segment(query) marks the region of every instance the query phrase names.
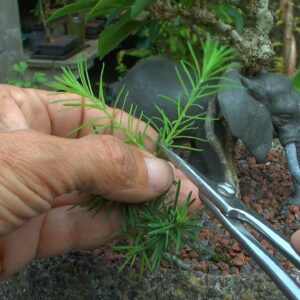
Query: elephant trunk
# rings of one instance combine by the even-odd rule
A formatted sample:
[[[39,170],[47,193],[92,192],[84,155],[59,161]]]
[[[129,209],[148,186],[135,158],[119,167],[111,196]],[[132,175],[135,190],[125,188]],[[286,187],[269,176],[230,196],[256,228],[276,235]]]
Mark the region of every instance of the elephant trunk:
[[[296,142],[298,143],[292,143],[288,144],[285,146],[286,154],[287,161],[289,169],[293,178],[297,184],[300,184],[300,170],[299,166],[300,152],[300,142]]]

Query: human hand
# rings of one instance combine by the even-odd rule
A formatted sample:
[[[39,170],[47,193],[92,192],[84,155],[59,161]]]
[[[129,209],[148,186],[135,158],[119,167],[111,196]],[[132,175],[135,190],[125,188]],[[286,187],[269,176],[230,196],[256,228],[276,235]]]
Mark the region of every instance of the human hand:
[[[300,230],[297,231],[292,235],[291,240],[293,245],[298,253],[300,254]]]
[[[76,109],[66,111],[62,104],[49,104],[53,100],[72,99],[80,102],[84,100],[75,95],[52,95],[48,92],[29,89],[22,89],[6,85],[0,85],[0,163],[1,167],[0,188],[0,278],[14,274],[36,257],[46,257],[61,254],[74,249],[90,249],[109,241],[113,233],[119,229],[121,223],[119,209],[114,209],[108,218],[107,211],[103,210],[92,218],[90,213],[80,208],[68,209],[72,206],[90,198],[92,194],[99,194],[110,200],[136,203],[151,200],[168,189],[174,177],[169,167],[164,161],[154,158],[150,153],[153,149],[152,143],[147,142],[147,148],[150,152],[143,152],[132,146],[126,145],[119,140],[125,137],[121,132],[114,131],[114,137],[107,135],[89,136],[90,131],[87,127],[79,133],[76,139],[66,139],[69,132],[80,125],[101,115],[98,110]],[[182,201],[191,189],[197,198],[197,189],[178,171],[174,169],[176,177],[182,180]],[[156,133],[150,128],[147,133],[152,139],[156,139]],[[191,210],[197,209],[200,205],[200,201],[195,201]],[[125,112],[122,116],[122,121],[127,125]],[[117,110],[114,118],[121,118]]]

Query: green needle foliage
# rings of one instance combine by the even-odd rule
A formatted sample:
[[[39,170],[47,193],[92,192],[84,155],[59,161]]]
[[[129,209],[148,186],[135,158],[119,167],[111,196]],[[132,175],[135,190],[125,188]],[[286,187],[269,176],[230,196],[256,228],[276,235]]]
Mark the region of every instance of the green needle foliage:
[[[129,205],[122,207],[123,223],[123,232],[126,236],[129,244],[125,246],[117,246],[112,249],[126,254],[126,258],[120,269],[121,270],[128,265],[132,266],[138,258],[140,265],[140,271],[142,275],[145,268],[152,271],[159,267],[163,259],[170,259],[179,256],[179,252],[182,247],[186,245],[195,250],[200,254],[204,251],[209,251],[201,242],[199,238],[199,232],[204,224],[199,217],[203,211],[198,211],[192,215],[188,215],[188,210],[193,201],[191,193],[188,196],[184,204],[179,207],[178,202],[181,184],[178,181],[176,189],[175,200],[169,199],[166,195],[149,204],[146,209],[136,210],[133,211]]]
[[[127,137],[125,142],[136,146],[142,149],[145,148],[145,140],[149,138],[146,133],[148,126],[153,126],[159,131],[159,141],[168,147],[191,148],[175,145],[176,141],[183,138],[195,139],[187,133],[195,129],[199,121],[203,119],[204,115],[202,111],[195,115],[189,115],[188,113],[192,107],[201,108],[199,101],[203,98],[217,93],[226,87],[211,83],[221,79],[218,76],[232,67],[232,62],[234,58],[234,51],[208,38],[206,42],[202,44],[203,50],[203,59],[201,65],[191,46],[189,46],[192,59],[191,64],[182,60],[181,64],[184,74],[179,71],[175,70],[184,92],[188,99],[186,105],[182,105],[180,94],[177,100],[165,97],[167,101],[171,101],[177,108],[178,115],[176,121],[171,121],[161,108],[157,107],[163,125],[161,129],[156,126],[154,120],[143,114],[136,116],[136,107],[132,106],[129,111],[129,117],[127,127],[123,126],[121,121],[114,118],[114,111],[121,100],[123,92],[122,90],[119,95],[114,108],[110,109],[106,106],[102,79],[103,69],[100,76],[99,93],[97,97],[93,94],[85,62],[81,58],[78,63],[79,79],[78,81],[70,69],[64,68],[62,76],[55,78],[56,82],[50,85],[59,91],[77,94],[86,98],[85,103],[77,103],[71,100],[63,103],[68,107],[85,107],[99,110],[99,117],[75,129],[72,133],[90,126],[95,134],[105,129],[122,131]],[[167,259],[172,262],[179,255],[179,251],[182,246],[187,245],[200,253],[205,249],[199,238],[199,232],[202,227],[202,223],[199,219],[200,211],[192,215],[188,215],[188,210],[193,201],[190,193],[182,206],[178,206],[181,183],[176,181],[176,192],[173,200],[167,194],[149,203],[141,205],[121,205],[123,225],[121,234],[125,235],[129,245],[116,247],[113,249],[125,253],[126,259],[121,269],[127,266],[132,266],[136,261],[140,262],[142,275],[145,269],[154,270],[158,267],[163,259]],[[96,213],[105,206],[113,209],[111,202],[98,196],[81,205]],[[139,130],[140,121],[133,127],[133,118],[148,120],[145,130]],[[185,83],[183,75],[187,77],[189,82],[189,88]],[[126,102],[127,94],[122,101]]]
[[[149,123],[142,132],[139,131],[132,127],[136,108],[133,106],[130,107],[128,122],[128,126],[124,127],[121,123],[121,121],[114,118],[114,111],[109,110],[105,102],[105,99],[103,85],[103,68],[100,76],[99,91],[98,97],[95,96],[90,82],[86,62],[80,57],[78,60],[79,81],[69,68],[62,68],[63,75],[61,77],[57,76],[55,78],[55,82],[49,85],[59,91],[80,95],[86,99],[85,103],[75,103],[71,101],[62,100],[62,101],[66,107],[79,108],[85,107],[91,109],[96,109],[102,112],[101,116],[90,121],[71,131],[70,135],[71,135],[87,127],[92,127],[94,134],[104,130],[120,130],[125,134],[127,138],[125,142],[132,144],[142,149],[144,148],[146,133]],[[121,92],[116,102],[117,104],[119,101],[121,96]],[[144,115],[140,115],[139,119],[140,121]],[[124,102],[126,101],[126,95]]]
[[[177,118],[173,121],[170,120],[163,110],[156,106],[161,116],[159,119],[164,125],[160,128],[152,120],[151,124],[158,131],[161,142],[168,147],[186,149],[199,151],[199,149],[179,145],[175,142],[182,140],[202,140],[199,138],[191,135],[187,135],[195,130],[201,120],[205,119],[205,113],[200,103],[203,98],[215,95],[225,88],[231,85],[222,85],[214,83],[221,79],[220,75],[232,67],[232,63],[234,59],[234,51],[230,48],[221,45],[213,40],[208,36],[206,42],[202,43],[203,55],[203,61],[201,66],[197,57],[190,44],[188,46],[192,59],[192,63],[182,60],[180,63],[183,71],[183,75],[176,67],[176,74],[187,99],[187,103],[182,106],[182,95],[180,94],[177,99],[164,96],[162,98],[174,104],[177,108]],[[189,114],[191,110],[195,111],[195,107],[201,113]],[[188,79],[189,86],[185,83],[184,76]]]

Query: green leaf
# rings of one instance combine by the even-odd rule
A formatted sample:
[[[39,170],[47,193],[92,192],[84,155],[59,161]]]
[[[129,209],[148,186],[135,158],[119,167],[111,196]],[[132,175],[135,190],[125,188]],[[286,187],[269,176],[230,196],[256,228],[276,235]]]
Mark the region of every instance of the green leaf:
[[[142,11],[151,3],[152,3],[152,0],[136,0],[132,7],[131,12],[131,18],[134,19],[139,16]]]
[[[225,6],[224,9],[225,12],[234,19],[234,21],[235,27],[238,32],[241,32],[243,30],[244,26],[244,19],[242,14],[240,10],[236,8],[228,6]]]
[[[292,80],[293,85],[296,90],[300,93],[300,69],[298,69],[295,75]]]
[[[33,79],[36,83],[40,85],[46,83],[48,81],[45,73],[39,72],[35,72],[33,76]]]
[[[24,74],[28,68],[28,64],[26,62],[22,61],[17,64],[14,64],[12,68],[15,72],[22,74]]]
[[[20,79],[9,79],[7,82],[10,84],[20,87],[24,87],[23,85],[24,81]]]
[[[89,12],[86,17],[87,20],[93,19],[94,17],[99,16],[103,16],[110,15],[117,9],[121,12],[127,8],[129,8],[131,3],[132,3],[132,0],[128,1],[120,0],[98,0],[98,2]]]
[[[242,31],[244,27],[244,23],[243,12],[239,9],[233,6],[226,5],[222,4],[209,4],[209,8],[217,15],[218,15],[220,19],[227,24],[229,24],[234,25],[235,29],[239,32],[241,32]]]
[[[23,87],[28,88],[34,87],[33,86],[32,82],[28,80],[24,80],[23,83]]]
[[[67,15],[75,13],[80,13],[83,11],[89,10],[95,8],[93,7],[99,3],[97,2],[102,2],[102,0],[82,0],[71,4],[67,5],[57,10],[51,15],[47,21],[48,22]]]
[[[114,49],[131,34],[142,26],[144,22],[132,20],[130,18],[130,14],[127,13],[125,16],[115,23],[109,26],[103,31],[99,37],[98,46],[100,59],[102,59],[110,52]]]

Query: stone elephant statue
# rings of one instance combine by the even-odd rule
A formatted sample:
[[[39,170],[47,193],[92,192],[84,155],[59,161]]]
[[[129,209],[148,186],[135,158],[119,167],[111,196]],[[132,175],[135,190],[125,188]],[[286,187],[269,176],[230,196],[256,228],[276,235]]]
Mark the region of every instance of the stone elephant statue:
[[[289,78],[283,75],[263,72],[250,79],[245,77],[233,70],[223,76],[234,81],[235,85],[224,90],[216,96],[219,113],[226,121],[233,136],[240,139],[260,164],[266,162],[268,153],[272,145],[273,135],[276,133],[286,150],[288,165],[291,172],[295,188],[295,197],[289,201],[293,204],[300,204],[300,171],[298,163],[300,156],[300,95],[295,91]],[[176,99],[179,93],[184,94],[175,71],[175,67],[181,68],[179,64],[166,58],[154,58],[138,62],[125,76],[122,80],[111,85],[112,97],[116,96],[123,86],[129,97],[123,109],[128,110],[131,104],[137,105],[137,114],[142,112],[149,117],[157,117],[159,114],[154,104],[163,109],[170,119],[175,119],[177,115],[176,107],[168,101],[162,99],[160,95],[168,96]],[[201,172],[210,178],[218,181],[225,180],[219,157],[208,142],[197,142],[193,145],[205,151],[202,152],[191,152],[189,161]],[[198,129],[193,134],[205,139],[205,130],[203,124],[199,120]],[[198,101],[207,110],[209,98],[203,98]],[[220,126],[216,126],[221,136],[225,136],[223,127],[220,121]],[[184,95],[181,100],[183,105],[187,102]],[[188,87],[190,82],[185,78],[185,82]],[[189,111],[190,115],[197,112]],[[229,82],[222,80],[221,84]],[[198,112],[199,108],[194,108]]]

